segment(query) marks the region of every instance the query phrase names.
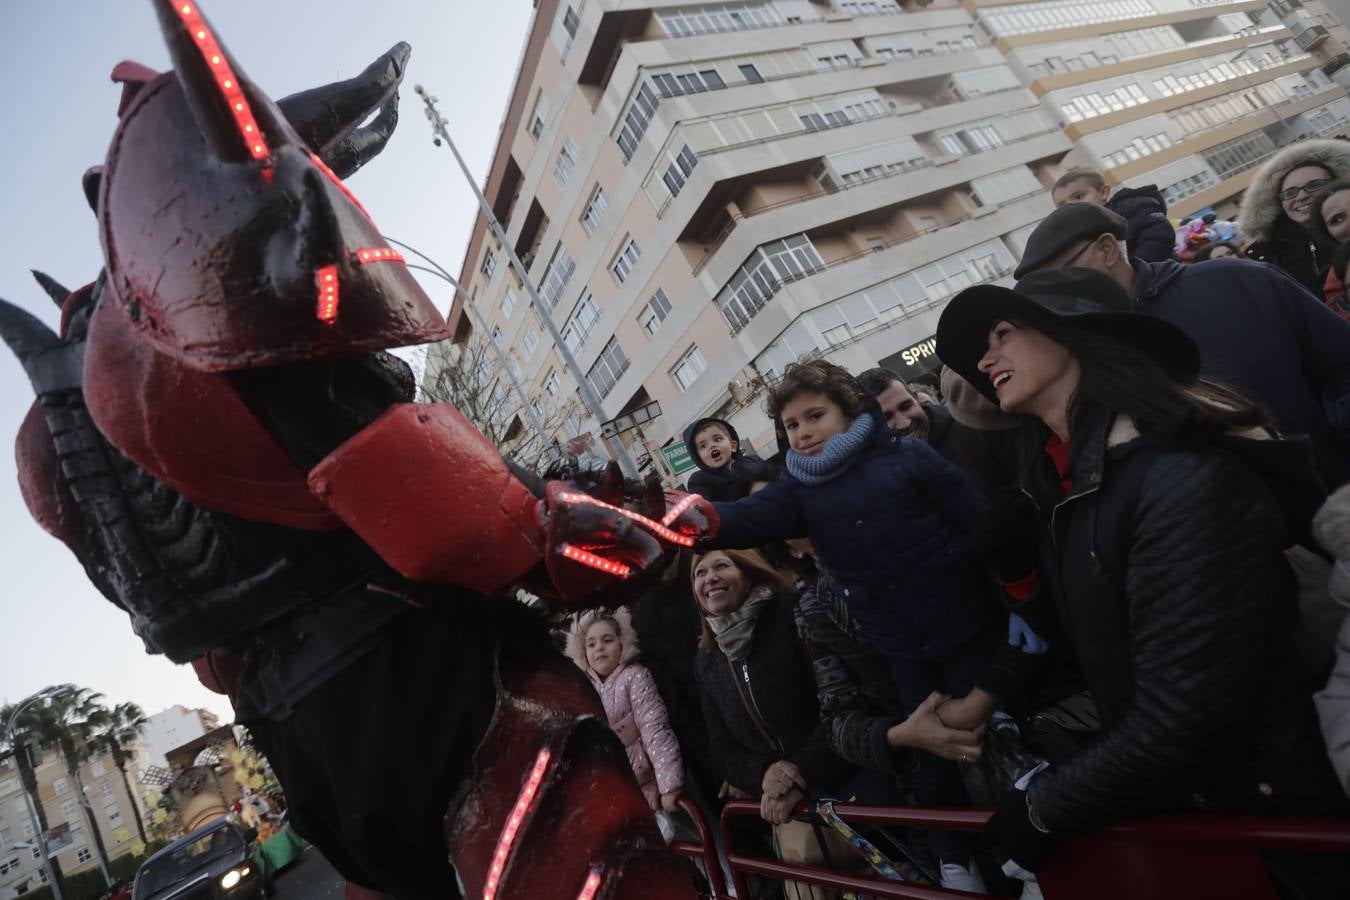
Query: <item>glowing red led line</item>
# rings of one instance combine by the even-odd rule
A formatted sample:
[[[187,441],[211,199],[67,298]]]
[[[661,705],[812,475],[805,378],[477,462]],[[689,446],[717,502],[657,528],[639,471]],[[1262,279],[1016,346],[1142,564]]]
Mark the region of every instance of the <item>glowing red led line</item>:
[[[669,542],[683,546],[693,546],[695,538],[674,532],[661,523],[634,512],[599,500],[586,494],[567,492],[559,494],[560,499],[567,502],[588,503],[612,510],[642,525],[653,532],[657,536]]]
[[[504,828],[499,836],[484,888],[483,900],[493,900],[500,883],[501,877],[515,840],[526,815],[532,805],[552,754],[547,747],[539,751],[532,769],[520,793]]]
[[[329,265],[316,269],[315,280],[317,295],[316,317],[327,324],[332,324],[337,320],[339,300],[339,281],[337,265]]]
[[[176,3],[174,8],[198,48],[227,104],[239,130],[241,138],[247,150],[254,159],[267,159],[270,151],[237,78],[214,35],[193,3]]]
[[[602,877],[598,869],[591,869],[581,891],[577,896],[577,900],[592,900],[597,894],[602,882]]]
[[[559,546],[559,552],[566,558],[583,565],[620,577],[626,577],[633,571],[627,565],[578,548],[570,544],[564,543]]]
[[[671,509],[666,514],[662,519],[662,524],[668,526],[673,522],[686,510],[696,502],[697,498],[694,494],[689,494],[681,500]]]
[[[310,159],[330,181],[369,219],[372,217],[356,197],[330,167],[316,154],[311,151]]]
[[[361,249],[351,252],[355,263],[359,265],[368,263],[387,262],[405,263],[406,261],[402,254],[391,248],[374,247]]]

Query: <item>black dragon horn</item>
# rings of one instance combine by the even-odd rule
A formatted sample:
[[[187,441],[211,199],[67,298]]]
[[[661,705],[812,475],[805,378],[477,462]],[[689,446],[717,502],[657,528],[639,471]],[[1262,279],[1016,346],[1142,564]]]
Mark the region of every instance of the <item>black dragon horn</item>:
[[[406,70],[412,47],[400,41],[353,78],[300,92],[279,100],[277,104],[296,133],[342,178],[346,178],[381,151],[394,131],[398,117],[398,90]],[[378,107],[379,113],[369,125],[360,126]]]
[[[249,149],[254,146],[244,132],[250,125],[260,131],[266,142],[255,145],[265,150],[291,142],[285,128],[279,127],[274,118],[275,106],[247,77],[203,15],[196,0],[153,0],[162,33],[174,64],[175,73],[200,131],[217,157],[223,160],[240,161],[259,157]]]
[[[61,284],[44,272],[35,269],[30,271],[38,283],[56,304],[58,308],[62,308],[71,292]]]
[[[79,388],[82,383],[82,360],[81,345],[68,344],[36,317],[14,304],[0,299],[0,337],[20,361],[36,394],[40,397],[53,392]]]
[[[306,257],[315,268],[339,262],[344,244],[339,219],[328,194],[328,182],[318,170],[311,168],[305,172],[303,177],[304,197],[303,205],[310,219],[309,226],[305,233]]]

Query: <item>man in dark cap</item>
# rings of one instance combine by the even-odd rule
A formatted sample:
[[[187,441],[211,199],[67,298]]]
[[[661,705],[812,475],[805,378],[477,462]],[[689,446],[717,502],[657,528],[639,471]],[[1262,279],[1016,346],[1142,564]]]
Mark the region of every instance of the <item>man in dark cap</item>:
[[[1092,268],[1109,276],[1131,293],[1136,311],[1164,319],[1181,328],[1200,347],[1205,375],[1228,384],[1270,408],[1282,432],[1310,436],[1319,470],[1330,488],[1350,481],[1350,326],[1279,269],[1251,261],[1225,258],[1184,265],[1175,261],[1145,262],[1129,259],[1124,244],[1127,228],[1125,220],[1108,209],[1088,203],[1067,203],[1043,220],[1029,237],[1015,276],[1019,279],[1034,271],[1072,267]]]

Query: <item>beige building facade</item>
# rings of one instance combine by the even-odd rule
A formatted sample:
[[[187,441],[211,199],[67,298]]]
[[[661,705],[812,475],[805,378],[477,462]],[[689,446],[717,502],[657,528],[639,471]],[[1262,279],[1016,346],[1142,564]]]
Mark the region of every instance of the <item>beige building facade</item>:
[[[946,300],[966,285],[1008,279],[1030,230],[1051,209],[1047,188],[1068,165],[1095,165],[1114,183],[1159,185],[1177,216],[1212,206],[1226,212],[1262,161],[1290,140],[1350,126],[1346,30],[1317,3],[1192,0],[1035,0],[1031,2],[848,0],[755,0],[697,5],[659,0],[539,0],[486,186],[487,196],[561,333],[605,407],[599,419],[582,410],[574,384],[481,215],[477,220],[459,278],[484,325],[457,301],[451,316],[459,342],[495,336],[532,403],[548,414],[557,443],[598,431],[600,423],[659,401],[662,415],[622,436],[645,465],[674,476],[657,447],[677,445],[684,425],[706,414],[727,417],[758,451],[774,453],[772,430],[762,408],[763,388],[803,355],[825,355],[856,372],[882,362],[913,378],[934,370],[932,334]],[[492,391],[508,391],[504,372],[488,372]]]
[[[0,900],[10,900],[47,883],[16,762],[10,753],[0,757]],[[54,853],[67,876],[98,867],[97,853],[72,781],[58,750],[46,749],[37,768],[38,794],[52,832],[68,831],[69,839],[57,838],[64,847]],[[110,754],[90,758],[78,772],[110,860],[132,852],[139,838],[129,795]],[[128,771],[135,791],[136,772]]]

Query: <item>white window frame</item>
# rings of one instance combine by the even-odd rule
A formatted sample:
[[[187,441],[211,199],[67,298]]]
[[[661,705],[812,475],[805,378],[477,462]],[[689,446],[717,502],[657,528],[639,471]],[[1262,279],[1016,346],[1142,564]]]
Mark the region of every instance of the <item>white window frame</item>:
[[[617,284],[623,285],[640,258],[641,250],[634,238],[627,237],[620,250],[611,261],[609,269]]]
[[[584,228],[589,235],[594,235],[599,226],[608,205],[608,200],[601,185],[597,182],[582,213],[580,220]]]
[[[565,136],[553,170],[554,178],[560,188],[564,188],[569,180],[579,154],[578,148],[570,136]]]
[[[662,324],[672,311],[673,307],[668,297],[662,288],[658,288],[644,307],[638,318],[639,326],[649,335],[655,335],[659,330]]]
[[[691,345],[670,370],[669,375],[681,392],[687,391],[708,368],[707,360],[696,345]]]

